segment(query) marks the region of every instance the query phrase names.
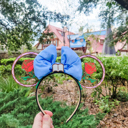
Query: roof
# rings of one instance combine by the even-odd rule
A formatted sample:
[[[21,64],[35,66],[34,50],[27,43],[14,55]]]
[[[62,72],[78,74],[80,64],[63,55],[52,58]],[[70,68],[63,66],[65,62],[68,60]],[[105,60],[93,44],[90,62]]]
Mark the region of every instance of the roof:
[[[67,36],[69,38],[70,36],[70,40],[74,40],[78,38],[79,37],[81,39],[83,39],[85,36],[85,34],[88,35],[92,35],[92,34],[96,36],[98,36],[98,38],[104,40],[105,38],[106,30],[102,30],[104,31],[99,31],[88,33],[83,34],[82,36],[79,36],[79,34],[78,34]],[[94,38],[90,38],[89,36],[89,40],[94,43],[92,43],[93,52],[103,53],[102,52],[103,46],[104,45],[99,42],[100,41],[97,42],[92,39]],[[84,42],[86,43],[86,41]],[[85,44],[85,45],[86,45],[87,44]]]
[[[53,32],[60,41],[62,43],[56,48],[58,49],[62,47],[63,45],[63,36],[59,33],[60,32],[58,31],[63,32],[63,29],[50,25],[48,25],[48,26],[44,32],[46,32],[46,31],[48,28],[50,32]],[[69,31],[70,32],[66,32],[65,35],[65,46],[69,46],[69,41],[67,37],[67,35],[74,35],[74,33]]]
[[[86,33],[84,33],[85,36],[92,35],[106,35],[106,30],[99,30],[101,31],[97,31]]]
[[[74,40],[78,38],[83,39],[84,39],[84,35],[80,36],[78,34],[74,35],[69,35],[67,36],[69,40],[70,37],[70,40]]]

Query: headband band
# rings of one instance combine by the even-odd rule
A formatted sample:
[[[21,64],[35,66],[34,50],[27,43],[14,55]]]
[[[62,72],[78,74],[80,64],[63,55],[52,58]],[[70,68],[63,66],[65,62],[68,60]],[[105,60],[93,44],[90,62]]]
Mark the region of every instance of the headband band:
[[[77,85],[79,89],[79,100],[75,109],[68,119],[67,118],[66,123],[68,123],[68,122],[73,116],[76,112],[80,104],[81,100],[81,91],[82,89],[80,84],[78,80],[75,79],[75,78],[68,74],[63,72],[64,74],[68,75],[74,79],[77,84]],[[40,80],[37,85],[36,88],[36,100],[39,108],[44,115],[45,115],[45,113],[39,102],[38,95],[38,89],[40,85],[41,82],[47,77],[53,74],[58,73],[63,73],[61,72],[54,72],[52,73],[51,73],[46,76],[45,76],[41,79]]]

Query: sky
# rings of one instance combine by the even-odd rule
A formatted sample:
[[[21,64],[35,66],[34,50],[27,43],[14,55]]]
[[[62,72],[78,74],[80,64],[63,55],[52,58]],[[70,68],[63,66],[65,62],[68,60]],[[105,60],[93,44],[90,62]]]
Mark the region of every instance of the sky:
[[[101,22],[98,17],[98,16],[100,9],[98,8],[93,10],[93,12],[88,16],[87,17],[84,13],[80,13],[75,11],[77,8],[79,4],[78,5],[78,0],[38,0],[43,6],[47,7],[50,11],[55,11],[56,9],[56,12],[60,12],[62,14],[69,14],[71,17],[72,21],[68,21],[70,22],[68,23],[72,25],[68,25],[69,29],[69,31],[76,33],[80,32],[79,31],[80,26],[85,26],[83,31],[86,32],[87,28],[91,29],[93,31],[97,31],[102,30],[100,24],[101,26]],[[62,24],[58,22],[50,22],[50,24],[55,26],[58,27],[62,28]],[[70,4],[71,6],[68,5]],[[67,2],[68,1],[70,2]]]

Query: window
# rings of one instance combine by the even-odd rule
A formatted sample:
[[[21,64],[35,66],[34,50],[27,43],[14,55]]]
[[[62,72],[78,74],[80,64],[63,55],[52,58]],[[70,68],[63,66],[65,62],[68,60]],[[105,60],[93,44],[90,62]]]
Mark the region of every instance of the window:
[[[73,43],[76,41],[72,40],[72,44]]]
[[[83,42],[83,39],[80,39],[80,42]]]
[[[64,32],[61,32],[61,36],[64,36]]]

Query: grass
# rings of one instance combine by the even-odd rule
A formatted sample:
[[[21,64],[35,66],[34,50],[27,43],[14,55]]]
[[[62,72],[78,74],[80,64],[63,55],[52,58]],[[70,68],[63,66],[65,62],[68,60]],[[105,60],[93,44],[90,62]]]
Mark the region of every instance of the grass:
[[[0,81],[0,91],[8,93],[8,92],[13,91],[20,88],[24,88],[23,87],[16,83],[11,75],[6,78],[2,78],[4,77],[0,76],[1,83]]]

